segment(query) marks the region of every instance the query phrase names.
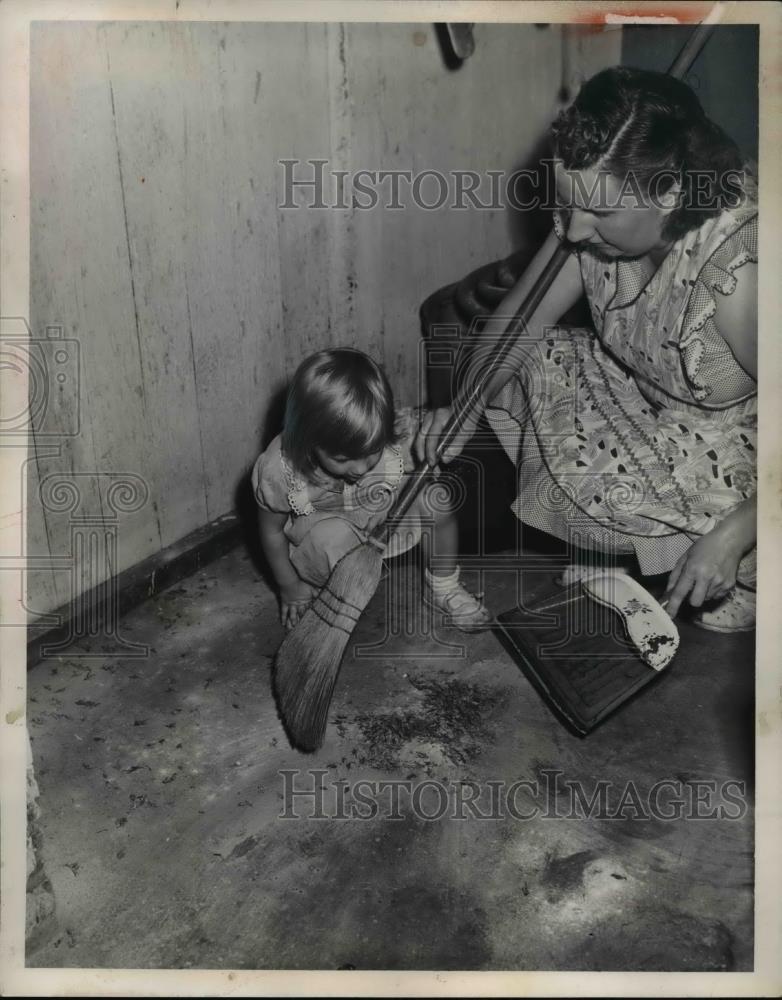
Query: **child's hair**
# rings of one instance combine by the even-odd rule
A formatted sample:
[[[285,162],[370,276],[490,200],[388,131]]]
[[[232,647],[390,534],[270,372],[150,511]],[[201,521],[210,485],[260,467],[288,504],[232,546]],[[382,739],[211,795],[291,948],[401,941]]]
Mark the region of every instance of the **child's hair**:
[[[586,82],[570,107],[560,113],[552,127],[554,152],[568,170],[605,169],[620,179],[631,173],[648,189],[655,176],[661,195],[678,179],[681,186],[681,200],[666,224],[665,235],[677,238],[727,207],[733,207],[740,196],[742,161],[737,145],[707,116],[693,91],[684,83],[665,74],[623,67],[605,69]]]
[[[322,350],[304,360],[296,371],[288,392],[282,437],[282,448],[288,461],[300,472],[307,475],[317,467],[316,447],[331,455],[338,455],[353,459],[363,458],[396,441],[393,395],[386,374],[373,360],[360,351],[348,348]]]

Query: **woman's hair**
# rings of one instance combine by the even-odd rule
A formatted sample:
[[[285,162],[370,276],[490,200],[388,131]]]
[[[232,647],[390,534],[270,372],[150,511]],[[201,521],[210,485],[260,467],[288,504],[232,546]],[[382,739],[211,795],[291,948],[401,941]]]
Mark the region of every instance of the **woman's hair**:
[[[677,238],[728,207],[735,207],[741,197],[742,159],[736,144],[706,116],[694,92],[683,82],[665,74],[617,66],[600,72],[585,83],[572,105],[560,113],[552,127],[554,153],[568,170],[603,168],[621,180],[631,172],[646,195],[656,174],[654,192],[661,196],[678,181],[681,186],[680,201],[668,219],[663,234],[669,238]]]
[[[355,349],[339,348],[320,351],[304,360],[296,371],[288,391],[282,437],[282,448],[287,458],[298,471],[306,475],[318,465],[314,450],[317,446],[328,454],[344,456],[352,459],[363,458],[396,441],[393,395],[385,373],[370,357]]]

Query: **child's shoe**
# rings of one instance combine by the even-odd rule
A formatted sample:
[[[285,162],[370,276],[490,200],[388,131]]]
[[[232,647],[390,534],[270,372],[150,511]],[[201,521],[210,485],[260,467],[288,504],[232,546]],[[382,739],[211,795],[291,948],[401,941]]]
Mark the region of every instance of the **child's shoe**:
[[[465,632],[481,631],[487,628],[490,622],[491,616],[481,599],[483,595],[471,595],[459,581],[459,567],[449,577],[440,577],[432,575],[427,568],[425,572],[424,599],[428,605],[444,613],[446,624],[453,625]]]
[[[695,615],[692,620],[693,624],[704,629],[726,633],[751,631],[755,628],[756,620],[756,592],[740,586],[736,586],[711,610],[704,610]]]

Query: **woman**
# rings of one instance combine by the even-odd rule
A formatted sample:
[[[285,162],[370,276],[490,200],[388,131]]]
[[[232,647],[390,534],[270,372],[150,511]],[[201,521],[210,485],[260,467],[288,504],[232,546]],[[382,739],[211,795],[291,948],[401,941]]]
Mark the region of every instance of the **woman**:
[[[644,575],[668,573],[668,612],[674,617],[685,599],[699,610],[697,624],[724,632],[753,628],[756,542],[757,212],[754,182],[743,168],[737,148],[707,117],[688,86],[662,74],[617,67],[601,72],[585,84],[575,102],[554,122],[555,229],[493,317],[498,334],[518,308],[561,238],[575,249],[536,312],[511,362],[487,387],[488,419],[518,470],[519,494],[513,508],[519,518],[582,547],[635,555]],[[439,408],[426,415],[417,442],[418,455],[433,460],[435,444],[451,410]],[[586,291],[595,330],[557,328],[556,322]],[[492,351],[489,343],[476,354],[476,366]]]

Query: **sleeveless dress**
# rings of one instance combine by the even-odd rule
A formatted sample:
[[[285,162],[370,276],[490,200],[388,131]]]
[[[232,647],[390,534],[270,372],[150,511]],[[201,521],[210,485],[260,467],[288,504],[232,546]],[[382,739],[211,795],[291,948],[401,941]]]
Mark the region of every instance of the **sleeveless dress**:
[[[418,422],[411,408],[399,408],[395,429],[400,436],[399,443],[385,447],[377,466],[353,485],[317,472],[310,478],[303,478],[287,461],[281,449],[281,436],[277,436],[255,463],[251,476],[253,493],[260,508],[289,515],[283,530],[289,544],[289,557],[300,577],[313,585],[322,586],[339,560],[352,549],[366,540],[366,532],[371,518],[382,511],[389,511],[405,479],[415,466],[411,445],[418,430]],[[388,541],[384,555],[391,559],[417,544],[421,536],[421,518],[424,513],[423,500],[421,494],[405,519]]]
[[[525,364],[493,400],[486,415],[518,472],[518,494],[512,508],[520,520],[583,548],[635,554],[644,576],[668,572],[689,546],[756,490],[757,384],[740,366],[714,325],[715,295],[735,292],[743,264],[757,261],[757,209],[755,200],[725,212],[680,237],[649,281],[638,262],[601,259],[583,250],[578,257],[595,330],[555,327],[540,341],[528,343]],[[738,580],[754,584],[756,550],[741,560]],[[554,219],[559,237],[563,236],[561,221]]]

